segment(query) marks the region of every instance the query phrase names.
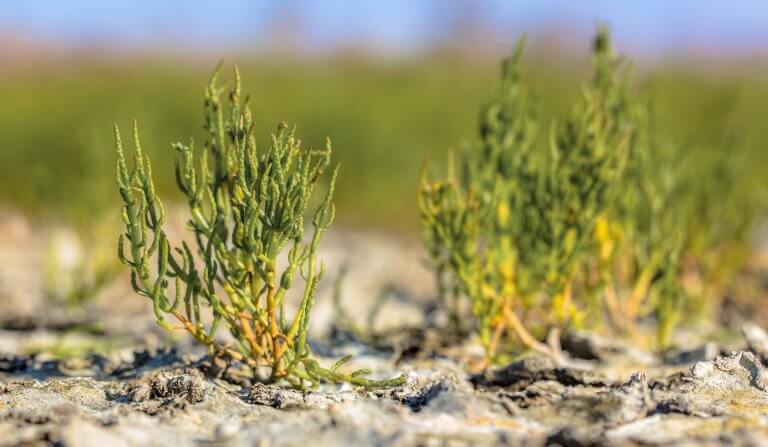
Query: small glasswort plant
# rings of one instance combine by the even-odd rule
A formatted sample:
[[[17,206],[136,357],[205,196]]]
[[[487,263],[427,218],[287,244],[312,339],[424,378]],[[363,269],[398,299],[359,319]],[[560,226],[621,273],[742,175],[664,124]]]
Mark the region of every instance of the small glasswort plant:
[[[350,357],[344,357],[329,369],[323,368],[312,357],[307,339],[311,312],[325,266],[316,258],[321,237],[334,220],[335,208],[332,199],[338,167],[332,169],[328,189],[314,212],[311,238],[304,238],[304,215],[312,203],[313,192],[330,165],[331,149],[329,141],[321,151],[303,147],[291,128],[280,124],[266,150],[257,150],[248,98],[242,96],[240,76],[236,68],[233,88],[229,91],[226,102],[222,101],[222,88],[217,85],[218,67],[206,90],[204,109],[207,138],[202,152],[196,152],[193,142],[173,145],[180,155],[175,169],[178,186],[187,199],[190,211],[188,228],[194,235],[193,249],[186,241],[172,248],[163,229],[165,212],[154,186],[149,158],[142,152],[137,129],[134,124],[135,163],[132,169],[128,169],[119,130],[115,125],[117,160],[117,181],[122,198],[125,233],[120,236],[118,252],[121,261],[131,268],[131,282],[136,293],[151,298],[158,324],[169,330],[176,328],[165,319],[169,315],[216,357],[249,365],[255,372],[268,371],[269,382],[284,381],[296,387],[315,385],[322,381],[345,382],[366,387],[385,387],[403,384],[405,376],[379,381],[366,378],[367,369],[344,374],[339,369]],[[297,273],[306,281],[298,310],[290,319],[284,301]],[[223,343],[215,336],[222,323],[233,337],[233,344]],[[286,250],[287,263],[278,262],[278,257]],[[206,318],[200,306],[210,308],[211,317]],[[196,253],[202,262],[202,269],[196,262]]]

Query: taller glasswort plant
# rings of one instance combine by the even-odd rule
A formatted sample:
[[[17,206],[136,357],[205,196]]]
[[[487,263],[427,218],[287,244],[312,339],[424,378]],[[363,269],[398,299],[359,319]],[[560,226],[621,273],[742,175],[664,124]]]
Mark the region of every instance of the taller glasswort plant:
[[[499,360],[498,355],[516,344],[547,353],[553,353],[551,348],[539,342],[529,328],[544,329],[550,326],[578,325],[583,316],[573,300],[573,285],[579,282],[580,269],[591,255],[595,226],[612,201],[625,164],[634,129],[632,118],[626,110],[627,89],[605,30],[601,30],[594,42],[593,79],[584,89],[581,100],[562,125],[553,125],[549,146],[536,144],[537,116],[527,89],[521,80],[519,64],[523,46],[522,40],[513,55],[503,63],[501,93],[481,112],[480,141],[477,148],[462,154],[458,174],[450,161],[447,179],[432,182],[424,171],[418,198],[426,245],[435,265],[441,290],[469,297],[488,360]]]
[[[281,123],[266,150],[257,150],[248,96],[242,97],[240,75],[236,68],[234,85],[223,102],[222,89],[217,85],[218,67],[206,89],[204,108],[205,128],[208,135],[201,153],[196,150],[193,143],[172,145],[180,153],[175,170],[178,186],[187,199],[190,211],[188,229],[194,234],[194,243],[172,247],[163,228],[165,212],[154,186],[149,158],[142,151],[137,128],[134,124],[134,167],[128,168],[119,130],[115,125],[117,160],[117,181],[122,199],[125,233],[119,237],[119,259],[131,268],[131,282],[136,293],[151,298],[158,324],[169,330],[176,328],[165,318],[170,316],[216,357],[249,365],[256,372],[266,370],[270,382],[284,381],[298,388],[323,381],[346,382],[366,387],[385,387],[404,383],[405,377],[379,381],[366,379],[367,369],[344,374],[338,370],[350,357],[341,358],[331,369],[322,368],[312,357],[307,340],[311,311],[325,267],[316,258],[321,237],[334,220],[335,208],[332,199],[338,166],[332,168],[328,189],[314,212],[311,237],[305,238],[304,216],[311,204],[314,191],[330,164],[331,152],[330,141],[322,151],[303,147],[292,129]],[[285,298],[298,273],[305,281],[299,308],[291,318],[286,313]],[[223,322],[234,340],[231,344],[221,342],[216,335]],[[279,255],[287,249],[287,263],[278,262]],[[210,308],[210,319],[201,310],[201,306]],[[196,262],[196,254],[202,262],[201,269]]]

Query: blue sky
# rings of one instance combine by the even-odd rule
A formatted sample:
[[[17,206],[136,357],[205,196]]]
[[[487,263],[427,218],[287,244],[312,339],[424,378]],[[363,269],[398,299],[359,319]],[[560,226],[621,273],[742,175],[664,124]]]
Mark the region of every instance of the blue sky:
[[[13,33],[73,46],[122,44],[139,47],[248,48],[268,47],[277,37],[277,23],[295,25],[304,46],[318,51],[362,42],[371,43],[388,51],[407,52],[427,48],[442,37],[449,36],[460,19],[472,16],[498,36],[512,40],[522,32],[565,30],[572,34],[591,34],[596,23],[603,22],[610,25],[619,44],[642,53],[658,54],[690,51],[703,48],[724,53],[747,53],[765,49],[768,44],[768,0],[675,0],[615,1],[581,0],[566,1],[544,0],[517,1],[513,0],[299,0],[265,1],[228,0],[216,1],[186,0],[27,0],[2,2],[0,6],[0,32]]]

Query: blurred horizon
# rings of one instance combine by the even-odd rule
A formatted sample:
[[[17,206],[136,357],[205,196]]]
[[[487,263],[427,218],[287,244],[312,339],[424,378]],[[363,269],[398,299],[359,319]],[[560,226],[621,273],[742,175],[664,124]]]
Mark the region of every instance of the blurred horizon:
[[[15,62],[5,59],[2,65],[18,63],[26,56],[38,56],[43,60],[51,54],[104,56],[159,52],[180,57],[193,57],[234,54],[256,55],[276,53],[304,57],[322,57],[339,54],[364,54],[379,58],[408,59],[439,51],[449,51],[493,59],[501,57],[522,34],[526,32],[533,47],[543,47],[558,56],[573,58],[574,50],[583,50],[598,23],[611,27],[617,46],[638,62],[667,62],[677,60],[753,60],[768,56],[768,3],[754,0],[731,2],[704,2],[689,0],[670,2],[655,0],[640,2],[583,1],[425,0],[417,2],[398,0],[385,2],[328,0],[264,1],[228,0],[217,2],[171,0],[160,2],[118,0],[107,2],[95,0],[50,1],[32,0],[23,2],[6,2],[0,5],[0,50],[18,58]]]

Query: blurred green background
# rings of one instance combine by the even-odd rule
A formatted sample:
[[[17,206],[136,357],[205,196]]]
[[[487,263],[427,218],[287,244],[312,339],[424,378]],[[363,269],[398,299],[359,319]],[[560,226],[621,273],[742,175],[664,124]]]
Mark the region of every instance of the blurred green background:
[[[161,195],[176,198],[171,143],[202,135],[202,89],[218,59],[224,58],[226,72],[237,62],[243,75],[245,88],[251,95],[261,144],[279,122],[295,123],[304,142],[314,146],[322,145],[326,136],[332,139],[336,160],[342,164],[337,197],[339,221],[348,226],[415,231],[417,218],[414,201],[418,170],[428,156],[442,160],[441,154],[474,140],[478,109],[497,87],[498,63],[523,31],[534,31],[526,60],[528,78],[539,97],[545,116],[561,117],[587,75],[589,37],[595,27],[552,29],[539,22],[510,26],[488,38],[463,39],[485,16],[463,2],[451,2],[454,14],[440,22],[445,35],[432,38],[400,36],[392,43],[349,48],[360,28],[327,41],[321,51],[314,47],[284,50],[267,37],[250,41],[230,34],[221,43],[197,34],[191,42],[173,37],[171,44],[148,33],[95,43],[106,31],[97,27],[87,38],[72,38],[57,45],[51,44],[66,26],[25,13],[23,6],[16,14],[32,25],[0,34],[0,50],[9,56],[0,68],[0,204],[42,219],[59,218],[81,223],[115,211],[118,203],[114,177],[111,123],[118,122],[126,131],[134,118],[139,121],[144,147],[153,159]],[[583,21],[593,21],[604,13],[615,32],[620,53],[639,61],[634,78],[638,88],[650,92],[660,132],[691,148],[734,140],[751,148],[758,160],[766,160],[762,146],[768,137],[763,110],[768,109],[768,75],[760,52],[730,54],[732,46],[701,58],[687,47],[658,55],[666,46],[665,35],[648,31],[652,45],[630,37],[633,30],[621,21],[635,9],[634,5],[618,14],[588,1],[591,8]],[[388,29],[407,14],[407,3],[393,2],[393,20],[376,25]],[[310,1],[332,28],[331,16],[338,1],[324,8]],[[149,8],[148,3],[124,20],[140,22]],[[216,42],[189,56],[187,49],[199,41]],[[467,10],[475,11],[470,26],[459,20]],[[440,5],[429,1],[425,14],[435,15]],[[286,41],[311,41],[313,36],[291,35]],[[271,15],[270,24],[289,22],[284,15]],[[215,27],[220,16],[195,19]],[[418,51],[403,51],[412,41],[421,43]],[[210,35],[226,33],[226,28],[213,28]],[[292,11],[299,18],[304,10],[297,6]],[[93,26],[74,21],[72,28]],[[103,27],[121,20],[111,16]],[[245,51],[253,43],[261,51]],[[658,10],[664,3],[651,2]],[[449,34],[460,28],[465,34]],[[193,1],[192,9],[203,7]]]

